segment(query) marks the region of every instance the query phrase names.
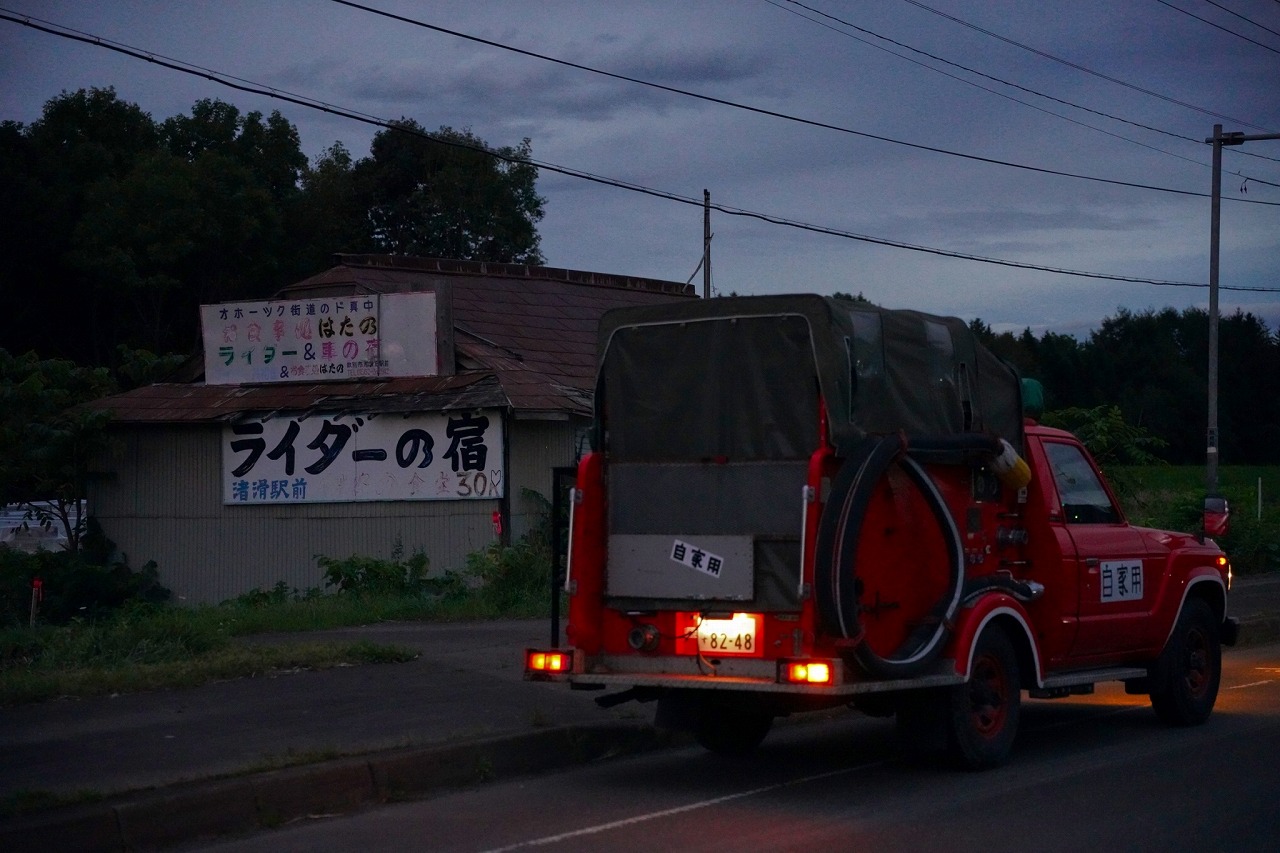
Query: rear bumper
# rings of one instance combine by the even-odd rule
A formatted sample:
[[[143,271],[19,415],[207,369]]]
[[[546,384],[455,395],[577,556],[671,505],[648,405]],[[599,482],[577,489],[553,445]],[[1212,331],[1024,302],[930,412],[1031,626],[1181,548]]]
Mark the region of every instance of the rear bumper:
[[[728,691],[743,693],[763,693],[839,697],[904,689],[945,686],[964,682],[964,678],[956,673],[953,660],[938,661],[934,672],[912,679],[884,680],[862,680],[843,661],[836,659],[825,660],[833,667],[831,683],[817,685],[786,682],[779,676],[781,660],[757,659],[724,659],[713,667],[694,657],[648,657],[603,655],[582,660],[564,679],[577,689],[598,689],[635,687],[665,690]]]
[[[629,673],[625,674],[575,674],[568,677],[571,686],[580,689],[643,687],[664,689],[722,691],[841,697],[851,697],[861,694],[926,687],[938,687],[963,683],[964,677],[953,674],[934,675],[905,680],[856,682],[821,686],[793,684],[758,678]]]

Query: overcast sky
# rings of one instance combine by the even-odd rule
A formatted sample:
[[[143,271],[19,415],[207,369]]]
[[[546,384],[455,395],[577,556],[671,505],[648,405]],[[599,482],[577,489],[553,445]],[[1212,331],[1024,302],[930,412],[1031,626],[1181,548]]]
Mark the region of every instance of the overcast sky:
[[[1039,266],[1203,286],[1183,287],[1080,277],[960,259],[712,212],[712,282],[717,293],[853,292],[882,305],[983,319],[998,330],[1047,329],[1082,335],[1120,309],[1208,306],[1212,132],[1214,124],[1251,135],[1280,132],[1280,3],[1275,0],[922,0],[706,0],[562,0],[367,0],[366,5],[491,42],[837,129],[816,126],[579,70],[324,0],[189,0],[185,2],[0,0],[0,8],[386,120],[409,116],[427,127],[468,128],[495,147],[530,139],[535,160],[691,199],[693,206],[545,171],[537,183],[547,208],[539,229],[548,266],[684,281],[694,274],[702,248],[704,188],[716,204],[879,240]],[[108,85],[159,120],[188,111],[198,98],[223,99],[246,111],[280,111],[297,126],[310,158],[340,140],[357,158],[366,155],[374,128],[0,20],[0,119],[32,122],[59,92]],[[1280,330],[1280,141],[1254,141],[1224,151],[1221,271],[1223,312],[1252,311]],[[1059,176],[1008,163],[1116,182]]]

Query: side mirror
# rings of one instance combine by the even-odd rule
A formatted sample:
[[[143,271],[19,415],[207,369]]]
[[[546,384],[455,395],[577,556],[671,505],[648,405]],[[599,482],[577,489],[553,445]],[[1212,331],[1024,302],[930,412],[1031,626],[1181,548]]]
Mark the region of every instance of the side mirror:
[[[1227,536],[1229,530],[1230,511],[1227,500],[1220,496],[1207,496],[1204,502],[1203,525],[1205,535],[1215,537]]]

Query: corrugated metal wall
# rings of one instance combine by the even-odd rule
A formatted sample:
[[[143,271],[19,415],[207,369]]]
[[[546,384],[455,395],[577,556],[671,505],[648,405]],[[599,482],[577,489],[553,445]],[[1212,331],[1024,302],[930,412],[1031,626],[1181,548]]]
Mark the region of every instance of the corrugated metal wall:
[[[585,418],[568,421],[517,420],[509,424],[509,466],[508,481],[512,486],[509,495],[512,516],[511,541],[514,541],[541,522],[543,513],[548,512],[553,496],[553,468],[577,465],[577,452],[585,452],[585,436],[589,422]],[[522,493],[525,488],[536,491],[547,503],[527,497]]]
[[[388,558],[398,546],[406,557],[421,549],[430,557],[431,574],[462,566],[467,554],[493,541],[492,513],[502,506],[498,500],[369,502],[318,504],[224,506],[221,502],[221,426],[208,425],[120,428],[121,449],[101,467],[110,475],[91,484],[88,509],[134,568],[155,559],[162,580],[184,604],[215,603],[280,581],[297,588],[323,587],[323,575],[315,556],[345,557],[354,554]],[[539,503],[521,496],[525,486],[551,498],[552,467],[574,464],[576,424],[565,421],[508,421],[508,490],[512,541],[538,522]]]

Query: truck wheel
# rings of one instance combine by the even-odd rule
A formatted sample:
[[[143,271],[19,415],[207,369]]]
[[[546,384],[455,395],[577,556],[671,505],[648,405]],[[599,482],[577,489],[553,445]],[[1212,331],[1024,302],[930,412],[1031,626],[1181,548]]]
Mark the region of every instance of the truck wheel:
[[[699,744],[709,751],[721,755],[740,756],[749,754],[762,742],[771,728],[773,717],[766,713],[754,711],[732,710],[713,703],[704,703],[700,710],[692,733]]]
[[[949,688],[950,737],[949,748],[952,758],[965,770],[981,770],[999,766],[1008,758],[1015,738],[1020,714],[1021,687],[1016,654],[1005,631],[995,627],[987,627],[976,643],[968,682]]]
[[[1152,679],[1151,703],[1158,717],[1170,725],[1188,726],[1203,723],[1209,716],[1215,703],[1221,676],[1221,649],[1218,622],[1211,607],[1203,599],[1191,598],[1185,604],[1167,644],[1153,670]]]

